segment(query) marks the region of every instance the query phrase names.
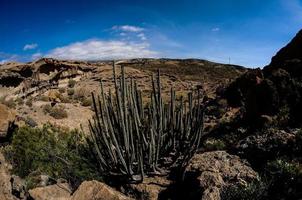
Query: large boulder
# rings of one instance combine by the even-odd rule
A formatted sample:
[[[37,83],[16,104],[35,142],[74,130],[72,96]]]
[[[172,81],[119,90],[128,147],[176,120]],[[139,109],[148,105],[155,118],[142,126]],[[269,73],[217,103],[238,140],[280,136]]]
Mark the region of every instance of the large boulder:
[[[119,192],[115,190],[109,186],[103,183],[96,181],[84,181],[75,192],[72,196],[70,200],[130,200],[132,199]]]
[[[213,151],[199,154],[195,154],[189,163],[185,170],[184,177],[184,182],[194,182],[198,184],[202,196],[201,199],[206,200],[220,200],[220,193],[223,188],[231,185],[238,186],[245,186],[254,181],[259,180],[258,175],[249,165],[246,161],[242,160],[237,156],[231,155],[224,151]]]
[[[1,138],[5,138],[7,135],[8,130],[15,119],[16,113],[5,105],[1,104],[0,105],[0,141],[1,139]]]
[[[44,187],[39,187],[29,190],[30,199],[31,198],[35,200],[69,200],[70,198],[71,190],[68,184],[66,183],[59,183],[61,184],[57,184]]]

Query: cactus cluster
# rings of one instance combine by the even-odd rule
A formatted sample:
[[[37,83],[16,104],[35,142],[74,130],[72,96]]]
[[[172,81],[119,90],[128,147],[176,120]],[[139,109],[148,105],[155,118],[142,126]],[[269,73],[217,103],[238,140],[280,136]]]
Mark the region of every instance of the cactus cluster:
[[[99,97],[92,93],[93,106],[95,114],[93,119],[89,120],[90,135],[88,138],[88,142],[99,163],[100,170],[104,173],[120,175],[124,176],[130,181],[142,181],[145,174],[159,174],[163,172],[162,168],[175,162],[181,158],[184,160],[191,156],[199,146],[203,130],[203,109],[201,105],[201,96],[199,90],[189,93],[186,101],[182,98],[176,102],[175,90],[171,89],[170,98],[170,103],[164,103],[162,96],[159,70],[156,78],[152,75],[152,91],[150,95],[151,101],[147,103],[143,101],[141,92],[138,88],[135,80],[131,79],[126,80],[124,67],[121,67],[121,77],[116,77],[115,66],[113,63],[114,94],[109,90],[108,94],[105,94],[101,80],[101,92]]]

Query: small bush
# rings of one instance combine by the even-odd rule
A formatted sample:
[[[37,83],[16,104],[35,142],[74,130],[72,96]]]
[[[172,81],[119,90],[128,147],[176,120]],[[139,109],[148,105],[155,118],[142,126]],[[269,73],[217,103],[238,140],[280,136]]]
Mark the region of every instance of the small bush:
[[[226,148],[226,144],[224,143],[225,142],[219,139],[209,139],[204,142],[204,147],[207,151],[220,150],[224,150]]]
[[[5,105],[10,108],[16,108],[16,103],[13,98],[7,99],[6,100],[6,96],[4,96],[0,98],[0,103],[4,104]]]
[[[52,107],[52,106],[48,104],[44,106],[43,105],[43,110],[44,114],[48,114],[54,118],[56,119],[60,119],[67,118],[68,116],[66,111],[64,107],[62,106],[56,106]]]
[[[85,100],[84,98],[81,104],[81,105],[86,107],[91,106],[92,106],[92,99],[90,98],[85,98]]]
[[[71,88],[73,88],[75,86],[76,82],[75,80],[71,79],[69,79],[68,83],[68,87]]]
[[[69,88],[67,91],[67,94],[70,96],[74,95],[75,92],[73,88]]]
[[[62,103],[71,103],[71,101],[68,97],[64,95],[60,95],[60,97],[59,98]]]
[[[60,93],[65,93],[66,89],[64,88],[60,88],[58,89]]]
[[[21,106],[22,105],[24,104],[24,100],[21,98],[17,98],[16,101],[17,105]]]
[[[48,102],[49,101],[49,97],[44,95],[41,96],[37,99],[41,101]]]
[[[77,91],[76,89],[74,94],[73,97],[74,99],[79,101],[83,101],[88,95],[90,95],[88,90],[86,88],[82,87],[78,88]]]
[[[30,107],[32,107],[33,103],[32,104],[32,99],[30,98],[26,100],[25,104]]]
[[[278,159],[274,161],[270,161],[267,165],[266,170],[268,174],[268,177],[272,178],[271,179],[271,183],[272,183],[269,189],[269,196],[273,197],[275,199],[300,199],[302,196],[302,190],[301,192],[302,184],[302,166],[301,164],[297,162],[289,161],[282,159]]]
[[[267,199],[266,197],[267,193],[268,183],[260,181],[257,181],[250,183],[246,186],[242,185],[235,186],[235,185],[226,186],[222,189],[221,196],[221,200],[262,200]]]
[[[38,182],[35,178],[40,174],[45,174],[55,179],[64,178],[74,186],[78,185],[81,181],[88,179],[100,179],[98,171],[93,168],[94,159],[87,151],[86,143],[83,140],[82,134],[76,130],[69,131],[69,130],[58,127],[49,124],[45,124],[42,128],[31,128],[27,126],[22,127],[16,130],[14,134],[11,146],[5,150],[6,157],[11,161],[13,168],[13,172],[26,180],[29,189],[36,186]]]

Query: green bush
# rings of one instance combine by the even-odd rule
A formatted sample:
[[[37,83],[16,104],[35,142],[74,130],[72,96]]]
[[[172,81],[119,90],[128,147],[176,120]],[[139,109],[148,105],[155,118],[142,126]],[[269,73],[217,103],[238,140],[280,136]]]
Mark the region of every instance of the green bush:
[[[73,88],[75,86],[76,82],[75,80],[71,79],[69,79],[68,83],[68,87],[71,88]]]
[[[245,186],[246,185],[239,185],[235,186],[235,185],[226,186],[222,189],[221,194],[221,200],[263,200],[268,198],[266,198],[267,194],[268,184],[267,182],[257,181],[253,181],[255,182],[250,183]]]
[[[37,175],[44,174],[49,176],[54,179],[63,178],[75,186],[84,180],[91,179],[100,179],[100,176],[94,168],[92,164],[94,160],[87,151],[86,143],[83,140],[82,134],[76,130],[69,131],[69,130],[58,127],[49,124],[45,124],[42,128],[31,128],[27,126],[22,127],[16,130],[10,147],[6,148],[5,155],[11,161],[13,168],[13,172],[26,180],[28,183],[29,188],[33,187],[38,183],[34,180]]]
[[[66,89],[64,88],[60,88],[58,89],[60,93],[65,93]]]
[[[81,104],[81,105],[86,107],[91,106],[92,106],[92,102],[91,98],[84,98]]]
[[[6,100],[6,96],[4,96],[0,98],[0,103],[4,104],[5,105],[10,108],[16,108],[16,103],[13,98],[7,99]]]
[[[52,107],[52,106],[48,104],[43,106],[43,110],[44,114],[48,114],[54,118],[56,119],[60,119],[67,118],[68,116],[68,115],[64,107],[62,106],[56,106]]]
[[[300,163],[292,161],[288,161],[284,159],[276,159],[278,160],[270,161],[267,165],[266,170],[268,175],[266,176],[270,177],[272,183],[269,189],[269,196],[271,196],[275,199],[301,199],[302,195],[302,190],[301,192],[302,184],[302,166]]]
[[[16,101],[16,103],[20,106],[24,104],[24,100],[21,98],[17,98]]]
[[[32,107],[33,103],[32,104],[32,99],[30,97],[25,103],[27,106]]]
[[[67,94],[70,96],[74,95],[75,92],[73,88],[69,88],[67,91]]]
[[[209,139],[205,141],[204,144],[204,148],[208,151],[218,150],[222,150],[226,148],[226,146],[225,142],[219,139]]]

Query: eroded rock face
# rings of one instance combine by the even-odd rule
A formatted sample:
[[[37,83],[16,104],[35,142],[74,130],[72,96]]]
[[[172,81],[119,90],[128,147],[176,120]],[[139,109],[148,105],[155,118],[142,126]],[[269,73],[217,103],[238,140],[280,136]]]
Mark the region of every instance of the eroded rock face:
[[[29,190],[29,194],[32,199],[37,200],[69,200],[70,198],[71,190],[68,184],[64,183],[60,184],[57,184],[44,187],[40,187]]]
[[[132,199],[115,190],[109,186],[103,183],[96,181],[84,181],[75,192],[70,199],[71,200],[130,200]]]
[[[197,181],[202,192],[202,200],[220,200],[220,193],[221,189],[225,186],[232,185],[246,185],[251,182],[258,180],[258,174],[251,168],[247,162],[242,160],[237,156],[231,155],[224,151],[215,151],[199,154],[195,154],[191,160],[186,168],[184,176],[185,181],[192,182]]]
[[[6,106],[2,104],[0,104],[0,139],[3,138],[5,138],[7,136],[7,132],[11,123],[14,121],[15,117],[15,112]]]

